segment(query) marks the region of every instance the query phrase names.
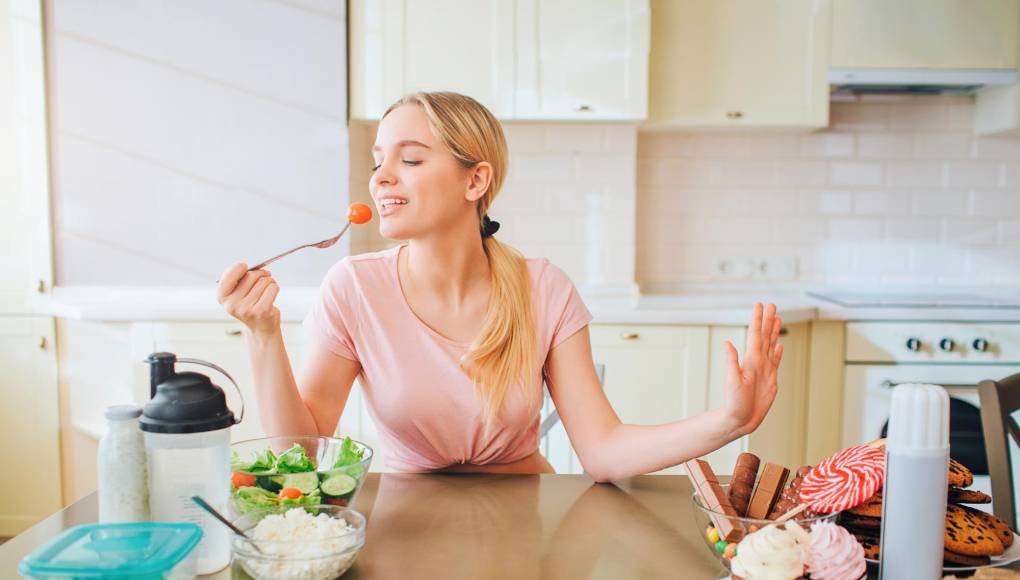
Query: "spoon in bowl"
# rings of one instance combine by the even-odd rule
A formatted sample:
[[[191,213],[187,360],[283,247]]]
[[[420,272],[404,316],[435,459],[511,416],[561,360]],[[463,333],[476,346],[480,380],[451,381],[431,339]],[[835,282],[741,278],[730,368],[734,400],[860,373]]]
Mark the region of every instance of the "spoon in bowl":
[[[243,538],[257,551],[261,554],[262,552],[254,541],[242,531],[230,522],[221,514],[206,502],[205,500],[198,496],[192,496],[191,499],[202,508],[215,518],[228,527],[236,534]]]

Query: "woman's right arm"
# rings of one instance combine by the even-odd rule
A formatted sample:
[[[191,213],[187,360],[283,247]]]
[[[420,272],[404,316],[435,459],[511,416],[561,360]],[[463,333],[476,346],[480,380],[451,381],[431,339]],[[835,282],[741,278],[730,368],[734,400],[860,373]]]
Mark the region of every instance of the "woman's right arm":
[[[330,436],[334,433],[360,367],[358,362],[344,358],[317,344],[311,345],[298,382],[294,377],[282,336],[279,311],[273,303],[280,289],[269,272],[264,270],[248,271],[246,264],[237,263],[222,274],[217,298],[229,314],[243,323],[254,377],[257,404],[262,424],[267,436],[316,434]]]

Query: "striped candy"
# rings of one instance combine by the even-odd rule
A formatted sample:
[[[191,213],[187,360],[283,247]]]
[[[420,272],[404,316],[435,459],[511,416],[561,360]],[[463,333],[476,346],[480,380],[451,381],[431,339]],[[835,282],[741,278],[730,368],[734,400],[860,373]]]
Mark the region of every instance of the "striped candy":
[[[883,450],[864,445],[848,448],[829,457],[815,467],[804,477],[800,491],[800,499],[813,511],[829,513],[850,509],[859,505],[872,496],[883,485],[885,470]]]

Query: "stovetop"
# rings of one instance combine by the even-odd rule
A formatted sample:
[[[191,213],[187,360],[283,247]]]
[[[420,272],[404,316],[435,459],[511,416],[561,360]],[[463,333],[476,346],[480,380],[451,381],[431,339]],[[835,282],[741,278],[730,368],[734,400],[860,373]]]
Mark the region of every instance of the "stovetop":
[[[807,296],[831,302],[840,306],[854,308],[962,308],[989,309],[1013,309],[1020,308],[1020,296],[1013,297],[961,292],[957,293],[890,292],[821,291],[808,291]]]

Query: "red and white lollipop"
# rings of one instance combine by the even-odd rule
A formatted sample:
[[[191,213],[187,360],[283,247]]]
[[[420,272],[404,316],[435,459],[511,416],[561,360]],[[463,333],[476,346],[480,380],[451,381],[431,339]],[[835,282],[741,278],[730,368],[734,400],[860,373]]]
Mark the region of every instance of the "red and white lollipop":
[[[804,477],[799,491],[799,495],[802,505],[786,513],[781,519],[788,519],[808,508],[816,512],[831,513],[851,509],[863,503],[869,498],[883,485],[885,473],[885,457],[884,450],[866,445],[860,445],[845,449],[829,457],[817,465]]]

